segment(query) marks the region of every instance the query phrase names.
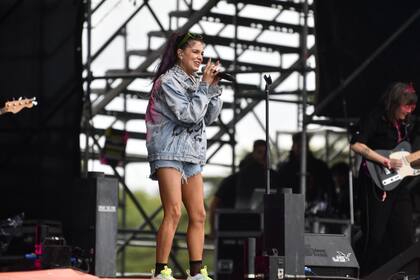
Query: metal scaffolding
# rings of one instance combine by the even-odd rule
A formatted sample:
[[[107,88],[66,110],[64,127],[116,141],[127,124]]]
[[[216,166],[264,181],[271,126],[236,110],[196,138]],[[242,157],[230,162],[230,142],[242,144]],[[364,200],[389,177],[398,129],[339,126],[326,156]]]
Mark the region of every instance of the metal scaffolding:
[[[314,91],[307,88],[307,73],[314,73],[315,69],[308,66],[306,62],[315,52],[314,45],[308,46],[307,36],[314,36],[314,27],[308,23],[308,17],[313,17],[312,5],[306,0],[299,1],[273,0],[223,0],[198,1],[176,0],[176,10],[169,13],[169,26],[165,26],[152,6],[151,0],[121,0],[117,2],[110,0],[101,0],[94,3],[89,0],[85,0],[85,30],[86,48],[84,62],[85,91],[82,124],[84,141],[83,158],[83,170],[85,174],[89,171],[89,162],[99,159],[105,128],[96,127],[94,119],[101,116],[111,118],[111,126],[118,122],[122,124],[120,129],[127,130],[127,123],[132,120],[144,120],[144,112],[127,111],[128,104],[134,100],[147,105],[148,90],[134,90],[130,85],[137,80],[150,81],[155,66],[164,47],[165,40],[172,31],[184,32],[194,28],[204,35],[207,46],[221,62],[227,71],[238,76],[251,73],[259,75],[259,81],[251,83],[238,82],[234,84],[222,83],[226,90],[231,93],[232,100],[224,103],[222,115],[226,112],[228,117],[220,118],[212,128],[215,132],[208,138],[208,164],[217,164],[235,170],[237,153],[235,148],[240,139],[236,139],[236,126],[246,116],[251,113],[264,130],[264,124],[254,110],[264,99],[264,90],[261,82],[263,73],[271,73],[276,77],[273,81],[270,102],[283,102],[301,104],[298,120],[304,131],[306,131],[305,112]],[[125,249],[137,241],[153,241],[156,229],[152,222],[160,212],[159,208],[148,214],[128,186],[125,179],[126,165],[135,162],[146,162],[147,154],[126,154],[121,167],[111,167],[112,174],[119,179],[122,191],[120,198],[121,226],[119,232],[118,253],[121,257],[121,274],[125,273]],[[132,11],[115,31],[108,35],[104,42],[93,50],[92,43],[96,29],[92,23],[92,18],[111,1],[115,7],[122,1],[132,2]],[[146,11],[153,20],[158,30],[150,30],[147,34],[147,47],[143,49],[130,49],[129,35],[132,27],[131,23]],[[119,69],[108,69],[105,74],[95,75],[94,64],[105,51],[116,41],[122,39],[123,67]],[[129,198],[145,221],[134,230],[126,228],[126,206]],[[261,39],[267,31],[280,34],[295,35],[299,37],[298,46],[292,46],[285,41],[270,42]],[[258,62],[258,58],[251,62],[243,58],[248,52],[272,54],[274,58],[279,57],[277,64],[267,65]],[[275,14],[270,18],[243,17],[242,11],[250,7],[266,9]],[[231,164],[213,162],[214,157],[226,146],[231,147]],[[299,78],[296,84],[296,90],[286,91],[277,89],[296,72]],[[128,131],[129,138],[145,142],[146,133],[139,131]],[[287,22],[280,19],[284,13],[294,13],[299,20],[293,23]],[[241,32],[244,28],[251,29],[257,34],[251,39],[245,39]],[[118,98],[122,100],[123,105],[121,110],[116,110],[108,105]],[[183,272],[174,250],[170,257],[178,271]],[[283,59],[286,55],[295,55],[296,60],[286,66]],[[227,14],[216,8],[221,1],[230,8]],[[95,87],[98,81],[102,81],[102,87]],[[181,243],[175,241],[173,245],[183,247]],[[218,27],[209,28],[212,23]],[[275,146],[276,140],[269,140]],[[183,236],[182,232],[175,236]]]

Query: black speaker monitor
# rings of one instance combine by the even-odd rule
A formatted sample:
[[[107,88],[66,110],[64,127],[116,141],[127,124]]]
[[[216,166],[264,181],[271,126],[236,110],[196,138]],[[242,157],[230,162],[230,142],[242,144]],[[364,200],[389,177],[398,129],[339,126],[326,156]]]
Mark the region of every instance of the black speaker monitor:
[[[265,251],[269,254],[276,254],[272,251],[277,251],[278,256],[284,256],[284,273],[287,275],[293,275],[295,276],[304,275],[304,197],[300,194],[293,194],[290,189],[284,189],[282,193],[265,195],[264,200],[264,245]]]
[[[117,226],[118,192],[118,179],[96,174],[92,174],[87,178],[79,179],[75,182],[71,197],[71,214],[68,231],[69,231],[68,244],[79,247],[92,258],[93,262],[90,266],[90,273],[94,274],[101,277],[115,277],[116,271],[116,248]]]

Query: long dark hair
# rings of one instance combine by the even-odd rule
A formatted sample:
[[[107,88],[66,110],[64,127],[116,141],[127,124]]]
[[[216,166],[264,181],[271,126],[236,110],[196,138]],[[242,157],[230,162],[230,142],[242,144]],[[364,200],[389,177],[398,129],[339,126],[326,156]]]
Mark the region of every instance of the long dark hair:
[[[400,105],[412,105],[416,104],[417,100],[417,96],[413,87],[411,83],[395,82],[389,86],[385,92],[382,97],[382,101],[384,106],[385,111],[385,115],[388,120],[393,123],[396,121],[395,116],[396,111]]]
[[[177,49],[184,49],[188,46],[191,41],[198,41],[203,42],[203,38],[199,35],[190,32],[182,33],[177,32],[173,32],[170,36],[167,42],[161,58],[161,61],[155,74],[153,77],[153,85],[157,81],[160,76],[175,65],[178,59],[177,56]]]

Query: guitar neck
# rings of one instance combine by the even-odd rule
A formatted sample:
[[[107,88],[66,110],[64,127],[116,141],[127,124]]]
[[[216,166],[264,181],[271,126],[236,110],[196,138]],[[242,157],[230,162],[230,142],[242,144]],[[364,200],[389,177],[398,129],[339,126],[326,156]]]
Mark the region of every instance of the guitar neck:
[[[410,163],[419,159],[420,159],[420,151],[418,151],[413,153],[412,153],[408,155],[405,157],[409,163]]]

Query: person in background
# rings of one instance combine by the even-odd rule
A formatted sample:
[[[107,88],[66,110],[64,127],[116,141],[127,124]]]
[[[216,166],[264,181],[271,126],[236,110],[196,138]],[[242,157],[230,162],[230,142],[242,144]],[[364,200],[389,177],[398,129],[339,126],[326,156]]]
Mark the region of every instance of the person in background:
[[[221,181],[215,194],[211,202],[209,207],[210,227],[210,236],[213,237],[215,236],[215,213],[217,209],[235,209],[236,193],[236,188],[240,171],[246,163],[245,160],[241,160],[239,167],[239,171],[232,174],[226,177]]]
[[[214,221],[216,209],[251,209],[251,197],[253,192],[256,188],[265,189],[266,165],[265,155],[266,151],[266,142],[263,140],[255,140],[253,144],[253,148],[252,152],[247,154],[241,161],[239,165],[239,171],[230,175],[222,180],[211,202],[210,207],[211,235],[214,236]],[[276,171],[270,169],[270,181],[273,189],[277,189],[280,180]],[[240,204],[237,200],[241,200]]]
[[[361,164],[357,182],[360,193],[361,217],[363,237],[363,244],[359,259],[362,275],[367,275],[410,246],[413,238],[412,211],[412,204],[410,195],[406,185],[411,179],[406,179],[400,183],[398,187],[393,190],[386,192],[376,186],[367,167],[367,161],[372,162],[389,170],[398,170],[402,165],[401,160],[387,158],[374,150],[392,150],[400,143],[404,141],[412,142],[416,129],[411,114],[416,108],[417,96],[412,84],[397,82],[390,85],[381,98],[380,103],[365,116],[361,118],[351,140],[351,149],[363,157]]]
[[[349,165],[344,162],[338,162],[331,167],[331,171],[332,177],[334,184],[331,200],[331,209],[333,217],[341,219],[349,219],[350,215],[349,184]]]
[[[349,172],[350,171],[349,166],[346,162],[341,161],[336,163],[331,167],[331,171],[332,177],[334,184],[333,190],[331,193],[331,197],[329,206],[327,212],[329,218],[337,219],[340,222],[326,225],[326,233],[344,234],[350,229],[349,219],[350,221],[350,195]],[[359,211],[354,212],[356,221],[359,221]],[[357,205],[357,197],[353,192],[353,196],[354,204],[352,205]],[[343,220],[347,220],[347,223],[343,224]]]
[[[306,186],[306,193],[305,197],[306,201],[306,213],[318,214],[321,212],[325,213],[331,198],[331,193],[333,189],[333,182],[330,170],[325,162],[315,157],[309,149],[309,138],[307,142],[307,163]],[[287,161],[278,163],[278,170],[281,181],[281,187],[292,188],[293,193],[300,193],[300,175],[302,134],[299,132],[292,136],[293,141],[291,150]]]
[[[206,268],[202,263],[203,258],[205,213],[204,202],[202,170],[206,160],[206,126],[216,120],[222,110],[221,89],[218,84],[219,62],[213,63],[209,58],[201,79],[196,74],[203,60],[204,42],[201,36],[188,32],[186,33],[173,33],[168,41],[159,66],[153,80],[153,84],[146,114],[146,120],[147,134],[146,143],[151,171],[150,178],[158,181],[160,196],[163,208],[164,216],[156,237],[156,262],[153,279],[173,279],[172,272],[168,265],[168,260],[177,226],[180,219],[182,202],[186,208],[188,216],[187,243],[190,262],[190,268],[187,272],[189,280],[210,280]]]
[[[243,160],[245,162],[238,176],[238,183],[236,186],[236,190],[235,209],[248,209],[253,208],[254,201],[253,200],[253,194],[256,189],[265,190],[266,188],[266,179],[267,174],[266,167],[267,166],[266,159],[266,140],[254,140],[252,153],[248,154]],[[280,184],[279,174],[274,170],[270,168],[270,185],[271,189],[278,189]]]

